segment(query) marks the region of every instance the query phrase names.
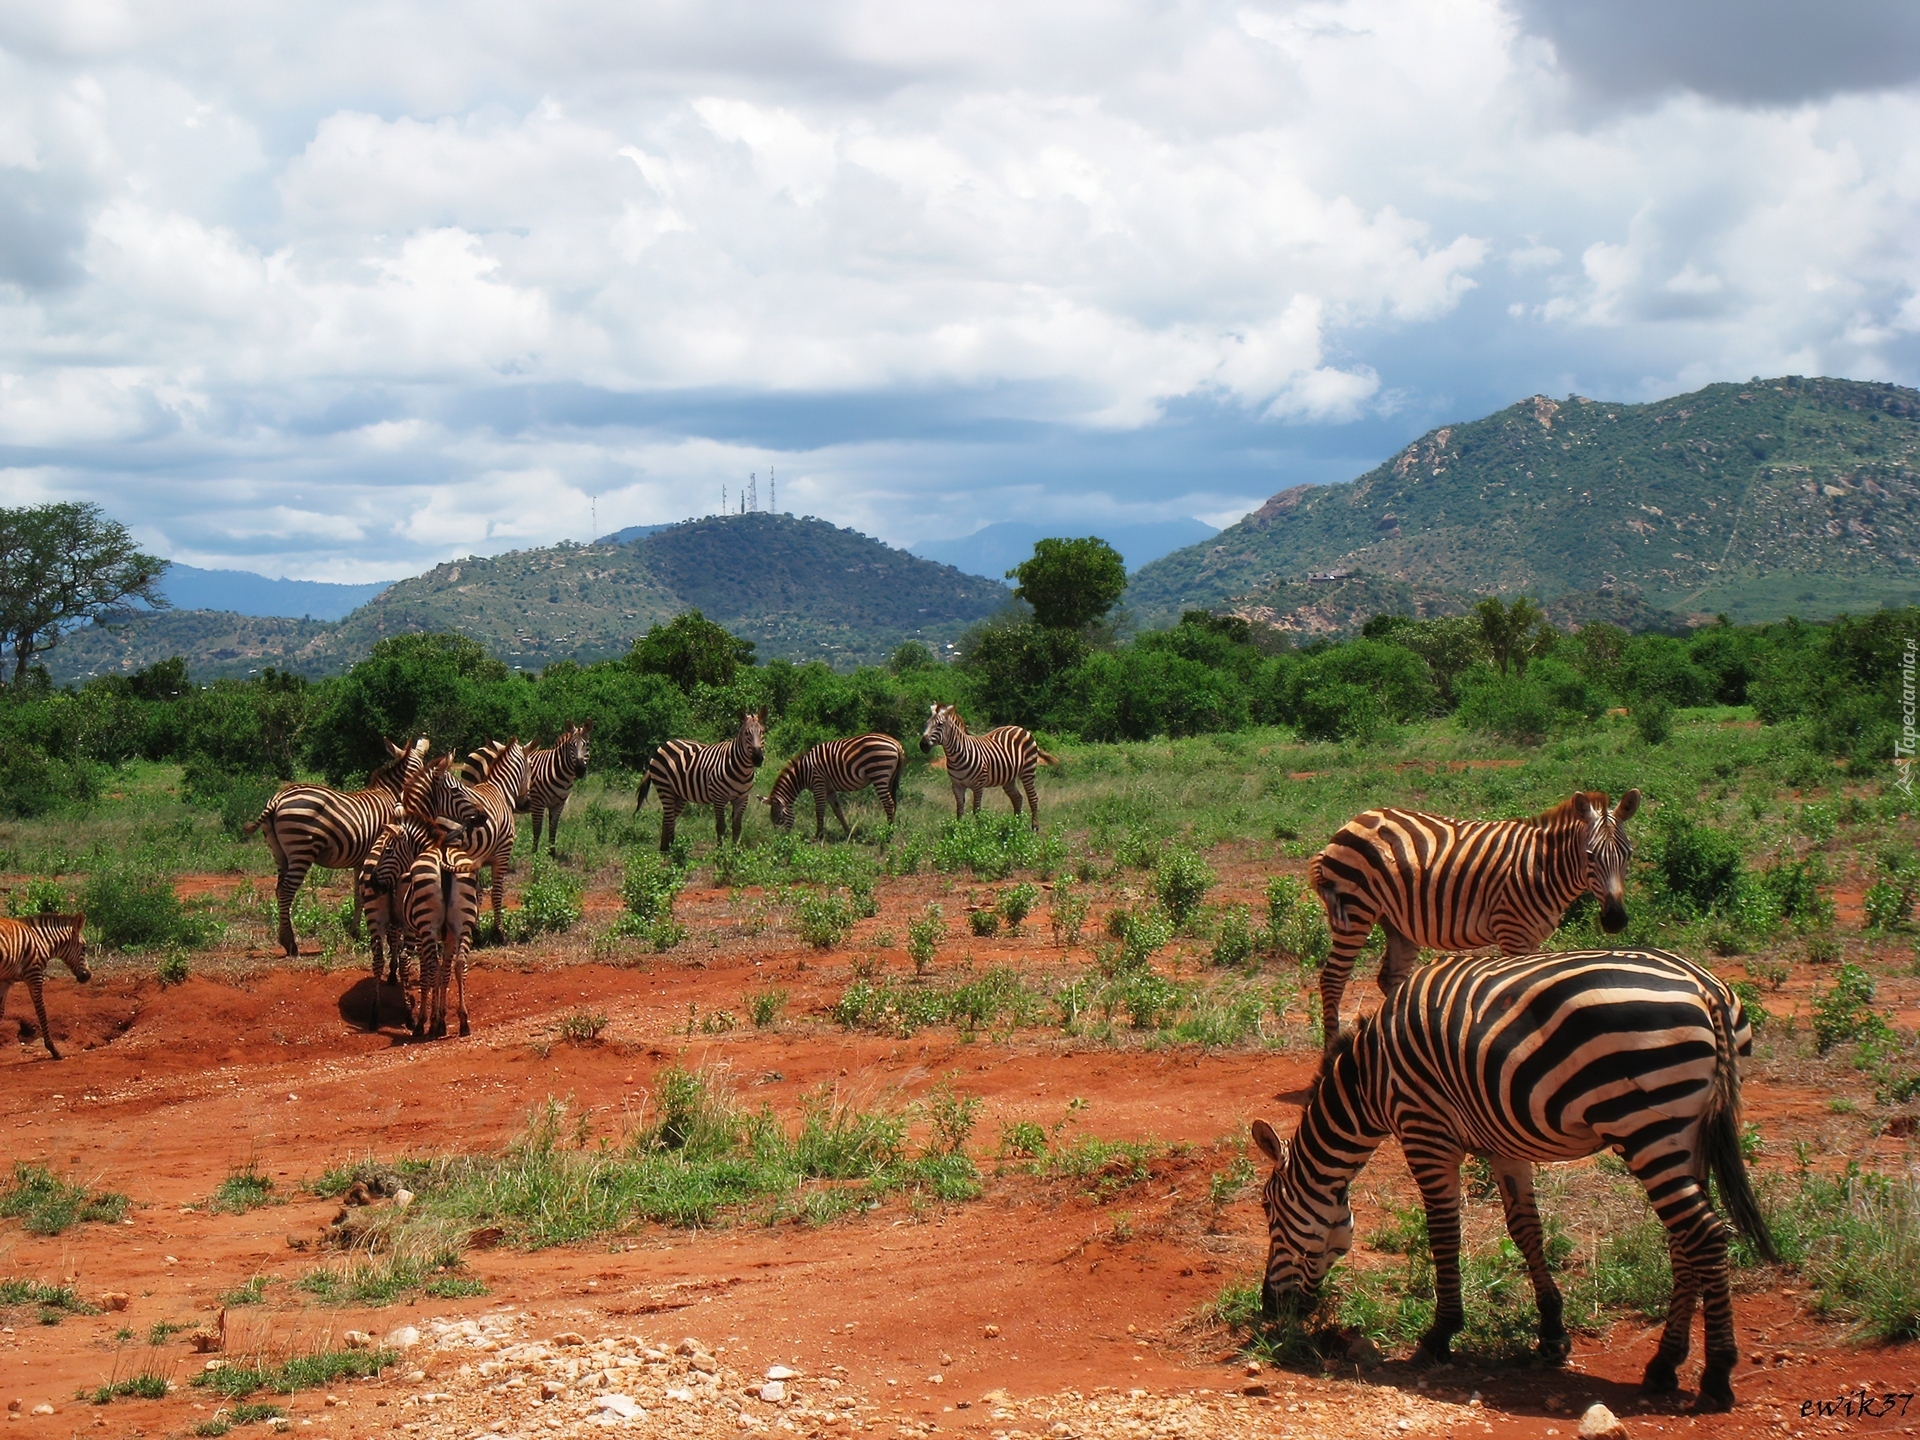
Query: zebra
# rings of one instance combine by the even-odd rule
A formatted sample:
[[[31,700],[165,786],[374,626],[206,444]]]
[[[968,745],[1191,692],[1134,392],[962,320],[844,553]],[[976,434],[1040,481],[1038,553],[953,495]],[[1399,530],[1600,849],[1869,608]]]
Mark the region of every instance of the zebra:
[[[39,914],[18,919],[0,918],[0,1012],[4,1011],[5,998],[13,982],[25,982],[33,1004],[44,1046],[54,1060],[63,1059],[51,1035],[42,989],[49,962],[58,956],[79,983],[87,983],[92,976],[84,958],[83,932],[85,916],[77,914]]]
[[[802,789],[812,791],[816,809],[816,840],[824,838],[824,817],[829,804],[850,840],[853,831],[840,806],[840,795],[873,787],[890,825],[895,817],[900,776],[905,766],[905,749],[895,737],[880,732],[819,743],[787,763],[763,801],[771,807],[771,819],[776,828],[791,830],[795,822],[795,804]]]
[[[456,985],[460,1036],[471,1034],[464,989],[469,943],[477,927],[480,902],[478,871],[488,861],[484,854],[442,842],[425,847],[408,868],[404,885],[404,917],[411,945],[419,959],[419,1006],[412,1011],[410,1028],[414,1037],[440,1038],[446,1034],[449,981]]]
[[[934,702],[921,741],[922,752],[929,752],[937,745],[943,748],[958,817],[964,813],[966,792],[971,791],[973,812],[978,813],[984,789],[990,785],[1004,789],[1017,815],[1023,802],[1017,785],[1024,789],[1034,830],[1039,830],[1036,764],[1057,765],[1059,759],[1039,748],[1027,728],[1005,725],[971,737],[954,706]]]
[[[373,1028],[380,1027],[383,989],[387,985],[398,985],[405,1005],[411,975],[410,940],[404,912],[406,880],[414,860],[435,842],[426,825],[412,818],[402,818],[385,827],[361,863],[355,881],[355,902],[367,925],[374,983]]]
[[[1556,1363],[1570,1353],[1560,1295],[1549,1274],[1532,1182],[1535,1163],[1579,1159],[1610,1147],[1619,1153],[1645,1190],[1668,1235],[1674,1281],[1664,1335],[1643,1376],[1643,1390],[1657,1394],[1676,1390],[1697,1297],[1704,1298],[1707,1355],[1697,1408],[1727,1410],[1734,1402],[1729,1376],[1737,1359],[1727,1268],[1728,1233],[1708,1202],[1709,1172],[1736,1224],[1763,1257],[1776,1258],[1739,1149],[1739,1057],[1752,1053],[1752,1030],[1739,998],[1711,973],[1670,952],[1625,950],[1472,958],[1421,968],[1389,997],[1378,1014],[1344,1034],[1319,1072],[1290,1147],[1262,1119],[1253,1122],[1253,1140],[1274,1166],[1262,1194],[1271,1239],[1261,1299],[1271,1319],[1291,1297],[1316,1288],[1352,1240],[1349,1183],[1382,1142],[1397,1137],[1423,1199],[1435,1270],[1436,1316],[1419,1346],[1420,1358],[1445,1364],[1452,1336],[1462,1328],[1459,1166],[1467,1153],[1489,1157],[1498,1180],[1508,1231],[1527,1263],[1536,1296],[1541,1354]]]
[[[589,720],[562,732],[551,749],[537,749],[529,752],[529,776],[526,799],[517,807],[519,813],[532,813],[532,846],[537,853],[544,818],[547,824],[549,855],[555,852],[558,825],[564,814],[573,784],[588,770],[590,734],[593,722]]]
[[[1624,886],[1632,850],[1624,828],[1639,806],[1638,789],[1627,791],[1611,812],[1605,792],[1580,792],[1539,816],[1511,821],[1465,821],[1389,807],[1355,816],[1308,865],[1309,883],[1324,904],[1333,941],[1320,978],[1324,1040],[1329,1052],[1339,1034],[1339,1008],[1355,959],[1377,921],[1388,939],[1378,984],[1388,994],[1414,969],[1420,947],[1457,952],[1496,945],[1508,955],[1535,951],[1557,927],[1565,910],[1584,892],[1600,900],[1602,927],[1611,935],[1626,926]]]
[[[296,783],[283,786],[258,817],[242,829],[246,837],[261,829],[277,865],[278,939],[288,958],[297,958],[298,949],[290,915],[294,899],[310,868],[317,866],[354,871],[385,826],[394,817],[406,779],[424,763],[428,742],[423,734],[403,748],[385,740],[390,759],[371,772],[366,788],[348,793],[322,785]]]
[[[650,758],[636,797],[636,814],[643,807],[650,789],[658,787],[663,811],[660,851],[665,854],[671,847],[679,814],[687,804],[712,804],[715,808],[717,844],[725,841],[727,812],[731,807],[733,840],[738,843],[755,772],[765,757],[765,711],[743,713],[733,740],[709,745],[688,739],[671,739],[660,746]]]
[[[515,813],[527,796],[530,769],[528,753],[517,737],[506,742],[494,741],[471,754],[463,768],[462,793],[485,817],[468,825],[460,843],[474,858],[476,863],[489,867],[491,874],[491,906],[496,936],[501,934],[506,873],[511,869],[511,857],[515,839]]]

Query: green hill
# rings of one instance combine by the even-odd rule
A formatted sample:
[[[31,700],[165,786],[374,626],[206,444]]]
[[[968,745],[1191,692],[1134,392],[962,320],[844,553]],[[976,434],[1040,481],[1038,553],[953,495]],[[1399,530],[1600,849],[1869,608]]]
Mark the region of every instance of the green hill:
[[[1140,624],[1166,624],[1187,607],[1217,608],[1256,597],[1278,585],[1341,569],[1461,596],[1530,593],[1551,600],[1574,591],[1681,614],[1724,612],[1743,622],[1794,614],[1815,618],[1920,598],[1920,392],[1885,384],[1792,377],[1718,386],[1653,404],[1627,405],[1536,396],[1478,421],[1439,427],[1354,482],[1284,490],[1228,530],[1142,568],[1125,599]]]
[[[591,660],[622,654],[643,631],[692,607],[757,644],[760,658],[822,659],[839,666],[878,661],[907,638],[942,644],[1007,602],[1004,586],[915,556],[824,521],[764,513],[704,518],[660,529],[629,543],[560,546],[450,562],[392,586],[337,624],[267,620],[201,611],[162,611],[110,629],[90,628],[69,637],[48,657],[54,678],[63,681],[136,668],[179,653],[198,678],[241,673],[273,665],[316,676],[342,671],[385,635],[450,630],[475,639],[509,664],[534,670],[559,659]]]

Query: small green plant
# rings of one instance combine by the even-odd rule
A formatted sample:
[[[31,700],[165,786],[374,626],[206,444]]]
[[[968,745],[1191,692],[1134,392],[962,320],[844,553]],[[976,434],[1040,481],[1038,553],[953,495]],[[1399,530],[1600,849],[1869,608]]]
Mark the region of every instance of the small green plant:
[[[1039,888],[1031,882],[1024,881],[1014,885],[1000,895],[997,907],[998,913],[1010,935],[1018,933],[1023,922],[1039,899]]]
[[[536,853],[531,863],[529,877],[522,893],[520,908],[506,913],[504,926],[508,940],[520,942],[544,933],[565,933],[581,920],[583,913],[583,884],[546,855]]]
[[[608,1016],[603,1013],[576,1012],[563,1018],[558,1027],[559,1036],[562,1040],[575,1045],[597,1044],[608,1023]]]
[[[1876,993],[1872,977],[1855,964],[1842,964],[1837,971],[1831,988],[1815,1002],[1812,1027],[1818,1051],[1824,1054],[1838,1044],[1886,1037],[1889,1032],[1886,1021],[1871,1008]]]
[[[1118,950],[1103,960],[1103,969],[1115,973],[1129,972],[1146,967],[1153,955],[1173,941],[1174,929],[1171,919],[1156,905],[1137,912],[1118,907],[1108,913],[1107,933],[1119,943]]]
[[[202,911],[189,911],[178,899],[171,876],[156,871],[134,867],[102,868],[89,877],[82,902],[89,926],[95,930],[102,945],[114,950],[145,950],[172,947],[191,948],[211,943],[218,936],[220,925]]]
[[[908,927],[907,951],[917,974],[925,974],[934,960],[937,948],[945,933],[943,910],[937,903],[929,903],[917,918],[912,920]]]
[[[273,1203],[274,1181],[258,1169],[257,1161],[250,1160],[245,1167],[231,1170],[216,1190],[207,1208],[214,1213],[241,1214],[255,1208]]]
[[[1912,880],[1901,877],[1877,879],[1864,893],[1864,908],[1866,925],[1869,930],[1889,932],[1905,929],[1910,923],[1915,901],[1915,886]]]
[[[156,976],[163,988],[183,983],[189,978],[190,968],[186,953],[176,949],[164,953],[156,967]]]
[[[1036,1122],[1022,1121],[1003,1125],[1001,1132],[999,1150],[1000,1157],[1036,1158],[1044,1154],[1048,1148],[1049,1138],[1045,1129]]]
[[[263,1403],[244,1403],[219,1411],[214,1417],[197,1424],[192,1434],[203,1437],[226,1436],[236,1426],[286,1419],[286,1412],[282,1407]]]
[[[1244,966],[1253,956],[1257,944],[1252,930],[1250,911],[1243,905],[1235,905],[1228,908],[1220,920],[1211,957],[1214,966],[1233,968]]]
[[[143,1372],[133,1376],[113,1381],[88,1390],[81,1390],[76,1397],[99,1406],[120,1398],[165,1399],[170,1390],[165,1376],[150,1372]]]
[[[271,1277],[256,1275],[249,1278],[243,1285],[223,1293],[220,1298],[222,1304],[231,1308],[237,1308],[258,1305],[264,1302],[267,1287],[272,1281]]]
[[[279,1365],[238,1363],[195,1375],[190,1383],[236,1400],[264,1390],[285,1394],[324,1387],[341,1379],[371,1377],[394,1363],[399,1353],[388,1349],[365,1350],[323,1350],[309,1355],[292,1358]]]
[[[789,993],[786,989],[770,987],[750,993],[747,997],[747,1008],[754,1027],[763,1030],[776,1028],[780,1022],[789,1000]]]
[[[968,917],[970,931],[977,937],[990,937],[996,934],[1000,925],[1000,916],[995,909],[988,908],[970,910]]]
[[[115,1224],[125,1217],[129,1204],[127,1196],[112,1192],[90,1192],[83,1186],[62,1182],[45,1167],[15,1161],[11,1181],[0,1187],[0,1217],[21,1219],[28,1233],[51,1236],[60,1234],[75,1224],[91,1222]]]
[[[1217,1209],[1239,1198],[1252,1184],[1257,1177],[1255,1166],[1247,1155],[1241,1154],[1234,1157],[1226,1169],[1214,1173],[1209,1180],[1209,1201]]]
[[[90,1315],[98,1313],[97,1309],[79,1298],[74,1286],[51,1286],[24,1279],[0,1279],[0,1309],[22,1306],[34,1306],[44,1310],[64,1311],[77,1315]]]
[[[1674,708],[1670,701],[1661,696],[1646,696],[1637,701],[1632,708],[1631,718],[1635,729],[1642,741],[1651,746],[1664,744],[1672,737]]]
[[[626,865],[621,894],[630,915],[643,922],[659,922],[671,919],[674,900],[684,885],[684,871],[649,850],[636,850],[630,854]]]
[[[153,1322],[148,1332],[147,1343],[151,1346],[165,1345],[173,1336],[191,1329],[190,1325],[181,1322],[167,1321]]]
[[[1068,950],[1079,944],[1088,911],[1088,902],[1072,881],[1063,878],[1055,883],[1049,902],[1050,925],[1055,942]]]
[[[851,933],[855,919],[854,906],[849,900],[825,891],[803,893],[796,908],[797,926],[803,939],[816,948],[827,949],[839,944]]]
[[[1278,956],[1299,965],[1319,965],[1331,952],[1331,937],[1320,905],[1296,876],[1283,875],[1270,878],[1265,891],[1268,912],[1267,947]]]
[[[7,910],[9,916],[18,918],[38,915],[70,913],[72,908],[69,891],[52,880],[30,879],[24,886],[8,893]]]
[[[1155,870],[1154,889],[1161,906],[1177,930],[1184,928],[1198,910],[1215,881],[1214,874],[1198,854],[1181,846],[1170,846],[1161,854]]]

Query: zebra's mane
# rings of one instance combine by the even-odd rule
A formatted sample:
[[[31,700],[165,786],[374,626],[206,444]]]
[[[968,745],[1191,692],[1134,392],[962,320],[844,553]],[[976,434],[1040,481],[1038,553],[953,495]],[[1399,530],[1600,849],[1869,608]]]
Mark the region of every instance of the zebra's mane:
[[[490,778],[494,770],[512,747],[512,741],[493,740],[469,755],[461,767],[461,776],[468,784],[479,784]]]
[[[397,789],[406,772],[409,762],[415,755],[415,743],[410,741],[408,747],[398,756],[394,756],[376,766],[369,772],[367,784],[369,788],[386,786]]]
[[[781,796],[783,785],[797,794],[799,786],[798,768],[802,760],[809,751],[805,751],[789,760],[779,773],[768,792],[771,799]]]
[[[1605,792],[1579,792],[1531,818],[1531,823],[1541,828],[1554,828],[1574,818],[1575,804],[1582,793],[1603,813],[1608,809],[1608,798]]]
[[[1334,1071],[1341,1060],[1353,1054],[1363,1033],[1369,1029],[1373,1022],[1374,1016],[1364,1015],[1357,1018],[1351,1028],[1343,1028],[1332,1048],[1324,1054],[1302,1113],[1312,1110],[1320,1100],[1324,1089],[1331,1083]]]
[[[41,913],[19,917],[21,922],[39,931],[58,934],[67,932],[84,924],[84,915],[79,913],[65,914]]]

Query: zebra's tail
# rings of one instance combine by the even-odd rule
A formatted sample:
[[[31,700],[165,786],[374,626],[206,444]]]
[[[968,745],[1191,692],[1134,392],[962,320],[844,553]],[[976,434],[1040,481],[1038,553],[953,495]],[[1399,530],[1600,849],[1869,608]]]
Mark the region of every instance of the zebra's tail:
[[[643,807],[653,782],[649,771],[643,778],[639,787],[636,803],[635,814]]]
[[[1343,927],[1348,924],[1350,917],[1346,894],[1336,882],[1325,873],[1321,855],[1315,855],[1309,861],[1307,874],[1309,886],[1322,903],[1326,911],[1330,926]]]
[[[1779,1255],[1749,1180],[1740,1148],[1740,1086],[1729,1009],[1716,997],[1710,997],[1716,1032],[1716,1070],[1713,1095],[1703,1122],[1702,1145],[1706,1166],[1717,1183],[1720,1199],[1732,1220],[1764,1260],[1778,1264]]]
[[[1040,763],[1049,766],[1055,766],[1060,763],[1059,758],[1039,747],[1036,742],[1034,748],[1036,756]]]
[[[274,813],[271,803],[254,819],[244,824],[241,831],[243,838],[249,839],[267,823]]]

